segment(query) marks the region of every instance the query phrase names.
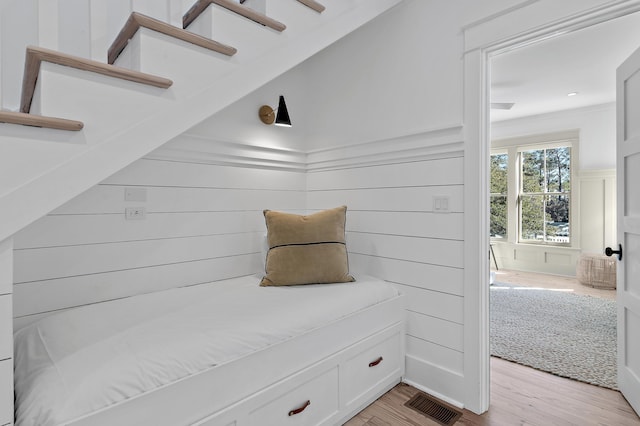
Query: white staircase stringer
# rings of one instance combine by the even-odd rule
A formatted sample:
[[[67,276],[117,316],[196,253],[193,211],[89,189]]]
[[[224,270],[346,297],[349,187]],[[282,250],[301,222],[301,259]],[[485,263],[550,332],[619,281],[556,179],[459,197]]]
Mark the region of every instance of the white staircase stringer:
[[[240,64],[235,72],[224,75],[197,93],[175,99],[160,110],[140,121],[109,136],[101,143],[74,148],[70,156],[63,161],[48,163],[49,169],[16,183],[17,187],[5,194],[0,194],[0,242],[21,229],[174,138],[270,81],[397,4],[403,0],[347,0],[357,2],[358,6],[326,22],[322,25],[296,37],[289,36],[287,43],[275,47],[268,53],[251,62]],[[329,9],[333,2],[339,3],[345,0],[329,0],[324,2]],[[31,155],[40,156],[36,146]]]

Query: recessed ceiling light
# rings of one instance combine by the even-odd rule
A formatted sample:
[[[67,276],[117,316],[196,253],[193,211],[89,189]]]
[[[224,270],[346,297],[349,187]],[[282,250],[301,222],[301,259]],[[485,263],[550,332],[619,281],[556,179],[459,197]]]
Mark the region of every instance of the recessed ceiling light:
[[[571,92],[566,95],[569,96],[569,97],[578,95],[578,92]]]

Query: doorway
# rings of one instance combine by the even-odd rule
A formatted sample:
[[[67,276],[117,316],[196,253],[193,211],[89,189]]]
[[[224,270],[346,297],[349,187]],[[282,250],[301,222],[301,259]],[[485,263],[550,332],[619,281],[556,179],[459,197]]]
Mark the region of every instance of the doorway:
[[[508,272],[493,271],[496,283],[491,290],[491,355],[558,375],[617,390],[616,321],[615,289],[590,291],[575,279],[564,281],[559,277],[575,276],[584,256],[595,257],[600,264],[611,260],[601,257],[605,246],[616,246],[615,177],[616,155],[615,70],[636,48],[640,38],[640,13],[634,13],[491,57],[491,83],[490,230],[493,253]],[[577,293],[585,293],[597,298],[583,297]],[[518,324],[519,332],[513,332],[513,324]],[[615,274],[610,277],[615,286]]]
[[[568,8],[576,12],[565,11],[565,18],[559,20],[550,13],[541,12],[538,16],[511,27],[520,29],[511,35],[502,27],[499,19],[483,24],[482,31],[467,31],[466,38],[465,71],[465,131],[470,141],[478,139],[478,144],[470,143],[465,146],[465,158],[489,158],[490,145],[489,132],[490,59],[501,54],[596,25],[640,10],[640,1],[614,3],[587,10],[580,10],[579,6],[573,5]],[[477,365],[477,371],[473,368],[468,370],[479,378],[479,399],[470,401],[470,405],[478,404],[480,412],[486,410],[489,404],[489,343],[488,315],[489,286],[474,287],[474,282],[479,273],[481,283],[489,284],[489,257],[482,256],[477,263],[471,261],[465,271],[465,294],[477,300],[465,305],[470,318],[477,318],[478,321],[465,322],[466,334],[479,337],[477,341],[479,355],[470,355],[466,359],[467,365]],[[489,166],[488,161],[475,164],[471,161],[465,166],[469,177],[465,182],[465,198],[468,202],[467,207],[479,212],[478,217],[465,218],[467,229],[480,231],[478,235],[469,234],[468,259],[485,251],[489,246],[488,226]],[[470,176],[480,176],[481,180],[477,181]]]

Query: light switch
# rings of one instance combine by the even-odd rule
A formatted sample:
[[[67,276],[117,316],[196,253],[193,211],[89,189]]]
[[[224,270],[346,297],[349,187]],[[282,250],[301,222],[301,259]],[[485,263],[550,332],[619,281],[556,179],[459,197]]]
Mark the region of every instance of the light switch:
[[[434,197],[433,198],[433,211],[437,213],[446,213],[450,211],[449,208],[449,197],[447,196],[436,196]]]

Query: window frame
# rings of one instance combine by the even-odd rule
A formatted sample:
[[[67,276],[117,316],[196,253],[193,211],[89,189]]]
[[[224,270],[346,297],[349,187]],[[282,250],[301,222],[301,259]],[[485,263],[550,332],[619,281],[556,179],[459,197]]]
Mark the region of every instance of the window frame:
[[[523,244],[529,244],[544,245],[564,247],[571,247],[573,238],[572,214],[574,206],[573,203],[573,186],[574,176],[573,171],[574,161],[573,163],[574,151],[570,141],[561,142],[525,145],[516,147],[518,158],[518,171],[519,177],[518,194],[516,199],[518,215],[518,227],[517,242]],[[522,235],[523,227],[522,215],[523,211],[523,198],[527,196],[538,197],[547,197],[551,195],[564,195],[569,197],[569,242],[546,241],[547,222],[543,219],[543,241],[528,239],[524,239]],[[557,148],[569,148],[570,152],[569,163],[571,189],[569,191],[557,192],[549,192],[547,186],[545,177],[544,191],[540,192],[524,192],[524,182],[523,176],[524,172],[523,156],[525,152],[545,150],[545,157],[544,172],[546,178],[547,172],[547,160],[546,151]]]
[[[508,155],[507,222],[507,239],[490,237],[491,242],[505,242],[524,245],[574,248],[580,246],[579,202],[579,180],[578,176],[579,166],[579,133],[576,129],[561,132],[504,139],[492,141],[492,148],[489,155],[504,154]],[[521,220],[522,152],[538,149],[549,149],[568,146],[571,150],[570,155],[570,191],[568,191],[569,201],[569,242],[540,241],[521,239]],[[552,192],[544,195],[550,195],[559,194]]]

